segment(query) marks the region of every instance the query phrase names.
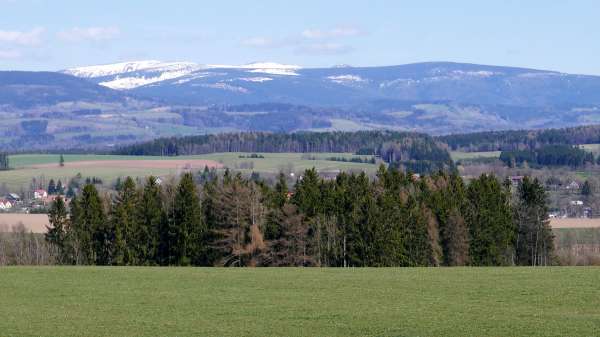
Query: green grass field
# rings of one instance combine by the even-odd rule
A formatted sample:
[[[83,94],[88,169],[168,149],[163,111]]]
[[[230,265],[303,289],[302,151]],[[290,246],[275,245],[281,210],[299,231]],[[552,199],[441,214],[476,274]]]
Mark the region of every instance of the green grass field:
[[[378,168],[378,164],[344,162],[325,160],[330,157],[343,157],[347,158],[358,157],[366,158],[369,156],[358,156],[346,153],[324,153],[312,154],[290,153],[260,153],[265,158],[240,158],[241,155],[249,155],[249,153],[217,153],[205,155],[170,157],[136,156],[94,155],[64,155],[65,163],[87,161],[136,160],[205,159],[216,161],[231,169],[242,172],[277,173],[281,171],[300,172],[313,167],[320,171],[365,171],[373,174]],[[99,177],[107,184],[119,177],[131,176],[136,177],[144,177],[149,175],[162,176],[177,174],[177,170],[160,168],[133,168],[113,167],[109,165],[100,165],[83,169],[74,167],[59,167],[59,155],[47,154],[23,154],[8,157],[13,170],[5,171],[0,171],[0,184],[5,183],[11,189],[17,191],[22,187],[28,187],[33,177],[38,178],[43,176],[47,182],[51,178],[65,182],[79,173],[86,177]],[[27,166],[56,163],[56,167],[42,168],[32,168]]]
[[[501,151],[497,151],[475,152],[466,152],[456,151],[452,151],[450,152],[451,158],[455,161],[468,159],[487,158],[499,158],[500,156]]]
[[[600,301],[598,297],[600,268],[413,268],[379,269],[260,268],[254,269],[188,268],[0,267],[0,329],[2,336],[429,336],[597,336],[600,329]]]

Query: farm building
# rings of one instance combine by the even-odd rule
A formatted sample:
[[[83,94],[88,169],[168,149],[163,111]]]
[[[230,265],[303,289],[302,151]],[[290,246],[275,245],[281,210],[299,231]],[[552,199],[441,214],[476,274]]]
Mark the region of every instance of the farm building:
[[[41,199],[49,197],[47,191],[40,189],[34,191],[34,199]]]
[[[5,199],[0,199],[0,210],[4,210],[9,209],[13,207],[13,205],[9,200]]]

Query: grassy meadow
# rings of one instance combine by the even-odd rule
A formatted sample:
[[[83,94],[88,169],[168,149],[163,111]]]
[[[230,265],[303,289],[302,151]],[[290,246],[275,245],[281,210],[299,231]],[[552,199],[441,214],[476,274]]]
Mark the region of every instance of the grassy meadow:
[[[177,169],[158,168],[148,167],[144,168],[134,167],[116,167],[109,162],[113,161],[167,160],[212,160],[219,163],[228,168],[247,173],[254,172],[264,173],[293,172],[300,172],[306,169],[314,167],[320,171],[333,171],[338,170],[375,172],[378,166],[377,164],[333,161],[327,159],[331,157],[343,157],[349,159],[355,157],[368,158],[368,156],[358,156],[346,153],[324,153],[312,154],[290,153],[259,153],[265,158],[240,158],[240,156],[247,156],[251,153],[216,153],[203,155],[168,157],[144,156],[94,155],[64,155],[65,167],[59,167],[59,155],[49,154],[28,154],[14,155],[9,158],[10,164],[13,169],[8,171],[0,171],[0,184],[5,182],[10,189],[17,190],[24,186],[28,186],[33,178],[44,177],[47,181],[51,178],[65,182],[79,173],[86,177],[98,177],[107,183],[114,181],[118,177],[130,176],[135,177],[145,177],[149,175],[166,176],[177,174]],[[69,163],[85,162],[92,161],[107,162],[106,165],[99,164],[93,167],[69,167]],[[34,165],[55,164],[56,166],[38,168]]]
[[[464,160],[483,158],[499,158],[501,153],[501,151],[496,151],[474,152],[451,151],[450,151],[451,158],[455,161]]]
[[[0,267],[0,330],[3,336],[305,336],[594,336],[600,331],[600,309],[598,296],[600,268],[563,267],[547,268],[407,268],[381,269],[273,268],[237,268],[55,267]]]

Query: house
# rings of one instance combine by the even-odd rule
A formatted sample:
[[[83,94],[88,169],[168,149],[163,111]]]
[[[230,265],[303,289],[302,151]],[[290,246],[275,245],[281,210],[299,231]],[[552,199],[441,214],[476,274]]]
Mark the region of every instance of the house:
[[[0,210],[4,210],[9,209],[13,207],[13,205],[9,200],[5,199],[0,199]]]
[[[49,197],[47,191],[40,189],[34,191],[34,199],[41,199]]]
[[[19,195],[14,193],[10,193],[6,196],[6,200],[10,201],[12,204],[17,203],[21,201],[21,199]]]
[[[513,187],[514,185],[515,187],[519,186],[522,182],[524,178],[524,176],[512,176],[509,178]]]
[[[566,189],[573,190],[578,190],[580,189],[580,185],[575,181],[573,181],[567,185],[566,188]]]

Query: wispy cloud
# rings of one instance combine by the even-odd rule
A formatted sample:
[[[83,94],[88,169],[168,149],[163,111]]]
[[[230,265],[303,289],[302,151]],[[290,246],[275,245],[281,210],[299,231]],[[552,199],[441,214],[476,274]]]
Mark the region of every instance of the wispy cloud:
[[[111,26],[107,27],[91,27],[83,28],[77,27],[57,33],[58,38],[64,41],[71,42],[94,41],[101,41],[114,39],[120,35],[120,31],[118,27]]]
[[[330,42],[326,43],[318,43],[303,45],[296,49],[297,53],[316,55],[323,55],[346,54],[351,52],[355,50],[353,47],[345,44]]]
[[[260,48],[292,48],[295,52],[304,54],[319,55],[344,54],[354,51],[353,47],[344,42],[349,38],[356,37],[366,34],[363,30],[352,26],[339,26],[329,29],[308,29],[293,35],[275,38],[275,37],[260,36],[250,37],[241,41],[241,45],[245,47]]]
[[[325,30],[319,29],[310,29],[304,30],[301,34],[303,38],[310,39],[331,39],[347,37],[353,37],[358,36],[364,34],[364,32],[356,27],[346,26],[342,26],[329,29]]]
[[[45,30],[45,29],[41,27],[37,27],[29,31],[14,31],[0,30],[0,42],[4,43],[11,44],[26,46],[32,46],[37,45],[41,43],[41,37]]]
[[[21,57],[21,53],[19,51],[15,50],[0,50],[0,59],[15,59]]]
[[[241,44],[244,46],[248,47],[261,48],[269,48],[273,47],[277,45],[273,39],[265,37],[259,36],[257,37],[252,37],[242,40]]]

